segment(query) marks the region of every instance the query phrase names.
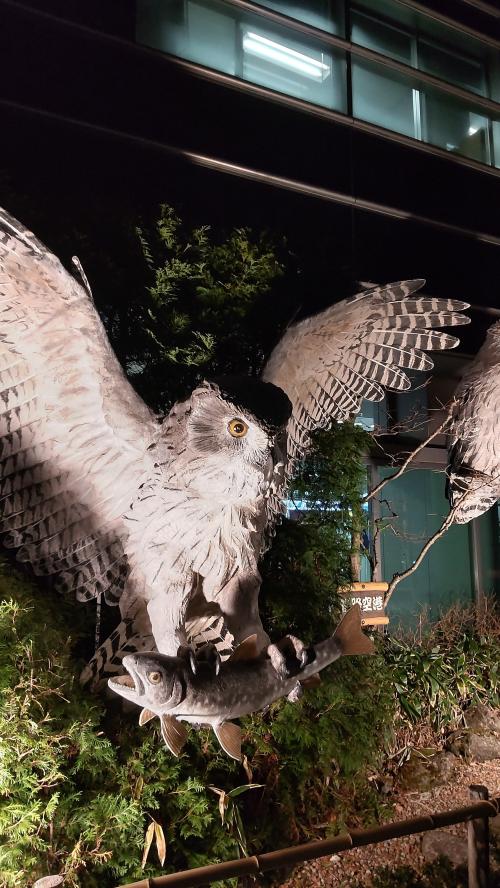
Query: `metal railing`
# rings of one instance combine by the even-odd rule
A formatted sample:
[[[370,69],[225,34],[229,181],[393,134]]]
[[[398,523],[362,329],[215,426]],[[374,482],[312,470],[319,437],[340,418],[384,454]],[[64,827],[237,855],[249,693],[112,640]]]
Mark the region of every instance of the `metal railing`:
[[[351,831],[332,838],[311,842],[262,854],[197,868],[159,877],[147,878],[118,888],[166,888],[171,885],[177,888],[191,888],[230,878],[257,875],[266,871],[315,859],[354,848],[446,827],[464,822],[468,822],[468,862],[469,888],[487,888],[489,876],[489,819],[500,814],[500,797],[488,799],[488,791],[484,786],[470,786],[471,799],[481,799],[465,807],[386,824],[371,829]]]

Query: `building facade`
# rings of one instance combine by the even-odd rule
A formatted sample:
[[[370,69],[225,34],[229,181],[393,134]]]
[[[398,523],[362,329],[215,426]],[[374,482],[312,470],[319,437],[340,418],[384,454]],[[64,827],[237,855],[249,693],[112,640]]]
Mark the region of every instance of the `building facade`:
[[[388,401],[388,414],[364,414],[363,422],[382,428],[426,410],[437,422],[436,408],[449,397],[463,365],[476,350],[500,306],[498,275],[500,261],[500,14],[496,6],[477,0],[272,0],[263,4],[242,0],[38,0],[0,0],[3,26],[0,32],[2,156],[11,189],[32,191],[48,202],[57,193],[57,206],[78,212],[94,193],[113,203],[170,200],[198,219],[278,230],[310,260],[302,283],[304,315],[345,296],[354,282],[426,277],[428,293],[468,300],[474,306],[459,354],[443,357],[430,386]],[[393,619],[411,621],[425,604],[434,613],[454,600],[469,601],[498,587],[498,517],[494,510],[468,527],[456,527],[434,547],[425,564],[400,587],[391,605]],[[376,539],[379,578],[387,579],[413,562],[424,539],[437,528],[448,507],[444,494],[445,440],[439,437],[422,450],[413,470],[386,488],[372,519],[389,525]],[[388,473],[394,435],[383,438],[389,456],[371,462],[372,482]],[[405,425],[396,447],[415,445],[422,431]]]

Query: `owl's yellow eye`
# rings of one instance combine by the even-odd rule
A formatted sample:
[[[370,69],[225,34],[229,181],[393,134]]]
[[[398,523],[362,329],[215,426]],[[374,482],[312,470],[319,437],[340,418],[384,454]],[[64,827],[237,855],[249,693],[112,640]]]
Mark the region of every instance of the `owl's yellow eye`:
[[[240,418],[233,418],[228,424],[228,430],[231,436],[237,438],[242,438],[247,434],[249,426]]]
[[[160,672],[156,671],[151,671],[153,672],[148,673],[148,679],[151,683],[156,684],[160,682],[162,677]]]

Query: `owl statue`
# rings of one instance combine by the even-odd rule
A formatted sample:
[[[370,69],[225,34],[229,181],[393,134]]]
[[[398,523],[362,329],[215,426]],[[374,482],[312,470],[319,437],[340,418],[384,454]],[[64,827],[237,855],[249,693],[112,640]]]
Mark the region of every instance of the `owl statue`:
[[[194,648],[211,641],[223,656],[249,634],[255,634],[260,650],[269,643],[258,613],[259,559],[271,540],[289,484],[309,445],[311,431],[356,417],[363,400],[380,401],[386,389],[404,391],[411,386],[405,370],[429,370],[433,363],[424,351],[454,348],[459,340],[435,328],[466,324],[465,302],[414,295],[424,282],[419,279],[368,289],[288,328],[268,360],[261,378],[223,378],[202,382],[187,400],[175,404],[166,418],[157,417],[134,392],[112,350],[89,293],[33,235],[4,211],[0,216],[0,541],[39,576],[50,577],[55,588],[82,601],[97,598],[120,609],[120,625],[96,652],[83,677],[92,682],[118,670],[124,653],[144,648],[174,655],[180,646]]]
[[[464,524],[484,513],[500,499],[500,322],[496,322],[488,330],[485,342],[471,364],[466,370],[455,393],[449,432],[450,456],[447,490],[450,501],[455,510],[454,522]]]

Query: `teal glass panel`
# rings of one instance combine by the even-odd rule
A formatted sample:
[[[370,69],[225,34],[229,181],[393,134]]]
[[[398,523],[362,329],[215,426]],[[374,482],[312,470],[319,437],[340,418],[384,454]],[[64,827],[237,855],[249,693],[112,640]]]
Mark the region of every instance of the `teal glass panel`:
[[[409,82],[392,71],[352,56],[352,65],[353,113],[355,117],[413,138],[418,138],[418,93]]]
[[[498,598],[500,591],[500,537],[499,506],[495,506],[474,521],[475,529],[476,556],[478,580],[481,591],[490,598]]]
[[[380,21],[362,12],[353,10],[351,18],[351,38],[353,42],[401,62],[411,65],[412,60],[412,36],[401,29]]]
[[[422,439],[428,435],[428,393],[427,384],[432,374],[404,370],[411,381],[412,387],[407,391],[393,395],[395,402],[395,411],[397,424],[401,427],[401,433],[406,438]]]
[[[356,6],[372,16],[398,27],[417,38],[419,43],[419,59],[413,59],[412,64],[445,80],[481,94],[487,94],[488,85],[487,80],[491,80],[491,66],[495,66],[498,53],[479,39],[463,33],[459,27],[455,28],[427,16],[422,8],[416,10],[395,0],[357,0]],[[486,82],[482,80],[481,75],[477,70],[476,65],[483,66],[483,72],[487,72]],[[491,88],[491,96],[499,95]]]
[[[355,423],[367,431],[382,430],[387,429],[387,410],[386,401],[385,397],[383,401],[376,402],[365,400],[362,403],[362,407],[360,412],[356,418]]]
[[[382,515],[387,525],[380,536],[382,578],[388,582],[396,572],[402,572],[413,564],[426,541],[438,529],[450,509],[445,494],[445,473],[424,469],[417,469],[408,472],[384,488],[384,498],[389,505],[382,504]],[[473,575],[469,526],[455,525],[435,543],[418,569],[397,587],[388,607],[388,611],[392,625],[416,626],[422,611],[427,611],[431,619],[435,619],[454,602],[470,605],[474,598]],[[381,471],[381,476],[386,477],[393,472],[388,468]]]
[[[463,39],[459,33],[449,30],[446,35],[430,20],[409,10],[404,10],[388,0],[374,0],[368,8],[352,10],[351,38],[353,42],[414,68],[415,76],[404,76],[352,56],[353,80],[353,112],[356,117],[483,163],[499,165],[500,140],[499,127],[474,106],[474,98],[469,102],[456,99],[419,81],[417,70],[421,70],[478,95],[487,96],[490,88],[493,95],[500,95],[500,65],[488,48],[476,40]],[[450,40],[456,41],[457,46],[450,46]],[[441,36],[447,42],[438,43]],[[389,14],[394,21],[387,20]]]
[[[209,5],[181,0],[139,0],[138,6],[137,33],[138,41],[173,55],[188,59],[231,75],[236,75],[238,64],[236,48],[238,33],[238,23],[230,9],[222,4]]]
[[[422,133],[424,141],[442,148],[449,152],[465,156],[482,163],[489,164],[491,160],[489,131],[490,125],[489,118],[447,95],[439,92],[426,90],[423,96],[422,105]]]
[[[265,19],[221,2],[206,2],[194,0],[138,0],[137,40],[173,55],[190,60],[205,66],[324,107],[346,112],[346,97],[345,54],[315,40],[269,22]]]
[[[422,70],[480,95],[487,95],[485,66],[482,61],[464,56],[447,48],[441,47],[430,41],[419,39],[418,44],[418,67]]]
[[[258,4],[317,28],[344,37],[344,5],[342,0],[260,0]]]
[[[344,78],[336,63],[334,53],[319,44],[305,41],[302,37],[268,26],[267,21],[243,23],[241,27],[242,63],[240,76],[244,79],[301,99],[330,108],[344,108]]]
[[[491,164],[493,156],[490,132],[492,122],[474,104],[474,99],[469,103],[457,100],[450,95],[428,87],[418,79],[418,72],[408,77],[374,63],[357,60],[353,55],[352,72],[353,100],[353,113],[355,117],[441,148],[448,152],[461,155],[485,164]]]

